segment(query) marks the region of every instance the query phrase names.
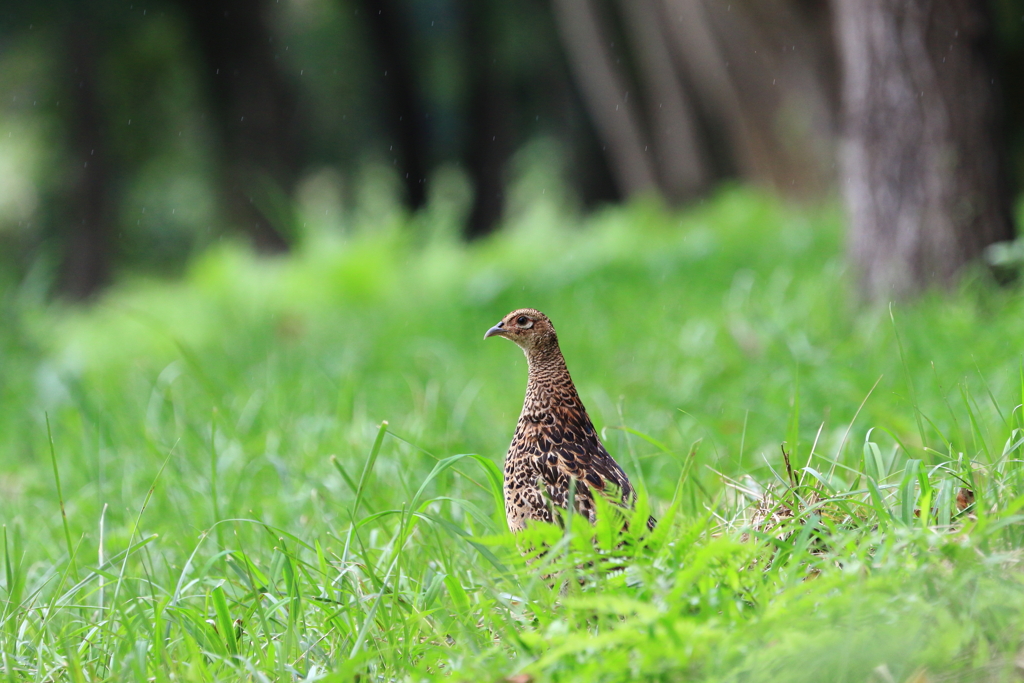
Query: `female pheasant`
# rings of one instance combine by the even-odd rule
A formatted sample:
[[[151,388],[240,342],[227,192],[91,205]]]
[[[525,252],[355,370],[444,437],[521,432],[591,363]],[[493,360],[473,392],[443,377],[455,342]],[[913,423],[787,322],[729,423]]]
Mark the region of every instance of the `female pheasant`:
[[[505,461],[504,472],[504,493],[507,523],[513,534],[523,530],[528,520],[554,521],[553,505],[564,509],[573,479],[575,483],[574,509],[594,523],[595,519],[593,491],[631,507],[637,497],[625,473],[603,446],[579,397],[564,360],[553,325],[543,313],[533,309],[519,309],[508,314],[483,337],[501,336],[514,342],[523,349],[528,361],[529,374],[524,405]],[[654,521],[652,517],[647,524],[653,528]]]

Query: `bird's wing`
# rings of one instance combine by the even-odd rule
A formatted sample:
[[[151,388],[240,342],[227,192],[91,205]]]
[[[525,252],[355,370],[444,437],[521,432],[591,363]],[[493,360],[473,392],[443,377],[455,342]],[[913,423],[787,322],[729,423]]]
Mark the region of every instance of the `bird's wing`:
[[[572,480],[576,481],[576,507],[581,512],[593,516],[592,490],[597,490],[611,500],[628,504],[633,502],[634,493],[627,476],[603,446],[585,410],[556,407],[549,411],[523,415],[523,442],[531,447],[540,472],[554,503],[564,507],[565,495]]]

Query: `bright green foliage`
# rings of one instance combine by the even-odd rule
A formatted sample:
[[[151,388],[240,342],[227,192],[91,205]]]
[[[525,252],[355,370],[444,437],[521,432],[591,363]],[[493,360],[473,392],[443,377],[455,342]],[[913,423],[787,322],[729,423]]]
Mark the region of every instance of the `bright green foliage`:
[[[997,289],[980,276],[967,278],[961,291],[890,308],[860,305],[842,265],[839,220],[832,212],[788,209],[750,192],[733,191],[682,215],[642,202],[566,226],[542,205],[493,238],[467,247],[436,238],[419,245],[401,218],[338,238],[311,236],[294,256],[266,262],[231,244],[206,252],[181,283],[127,282],[88,311],[41,306],[26,289],[5,292],[0,333],[0,519],[4,523],[0,593],[0,670],[5,680],[355,680],[495,680],[524,671],[539,681],[826,681],[1015,680],[1024,631],[1022,492],[1024,299],[1017,287]],[[516,306],[534,306],[551,315],[582,397],[610,449],[642,490],[628,532],[610,507],[592,529],[577,517],[512,538],[504,527],[500,468],[525,387],[525,361],[511,344],[481,338],[487,328]],[[977,495],[973,508],[958,510],[956,493],[965,486]],[[654,533],[642,532],[648,509],[661,519]]]

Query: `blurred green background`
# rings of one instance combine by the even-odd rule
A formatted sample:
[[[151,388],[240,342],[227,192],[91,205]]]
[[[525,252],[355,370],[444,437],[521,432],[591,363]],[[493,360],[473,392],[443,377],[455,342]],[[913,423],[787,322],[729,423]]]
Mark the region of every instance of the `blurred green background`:
[[[557,194],[565,219],[638,194],[660,194],[671,206],[699,203],[723,182],[743,181],[800,201],[831,201],[837,187],[836,152],[842,129],[839,58],[831,7],[819,2],[598,2],[454,0],[352,0],[69,2],[11,3],[0,9],[0,268],[5,288],[27,285],[44,296],[90,297],[126,273],[180,276],[190,259],[225,237],[242,236],[263,252],[285,251],[320,231],[341,236],[364,224],[382,230],[400,215],[417,214],[419,240],[440,229],[468,239],[497,230],[545,191]],[[1005,130],[1000,148],[1013,194],[1019,192],[1024,164],[1024,8],[1014,0],[982,1],[987,51]],[[626,119],[606,123],[608,104],[591,93],[604,87],[613,92]],[[593,35],[576,34],[576,7],[589,7],[594,17]],[[651,21],[666,29],[651,41]]]

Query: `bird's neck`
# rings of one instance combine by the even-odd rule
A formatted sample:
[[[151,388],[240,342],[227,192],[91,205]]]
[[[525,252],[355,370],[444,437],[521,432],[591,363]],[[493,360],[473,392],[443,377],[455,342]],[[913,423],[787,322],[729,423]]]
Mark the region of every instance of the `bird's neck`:
[[[538,397],[550,394],[564,395],[566,389],[570,389],[572,394],[575,394],[575,389],[566,365],[564,358],[557,345],[552,345],[530,350],[527,354],[528,366],[528,383],[527,392],[528,396]]]

